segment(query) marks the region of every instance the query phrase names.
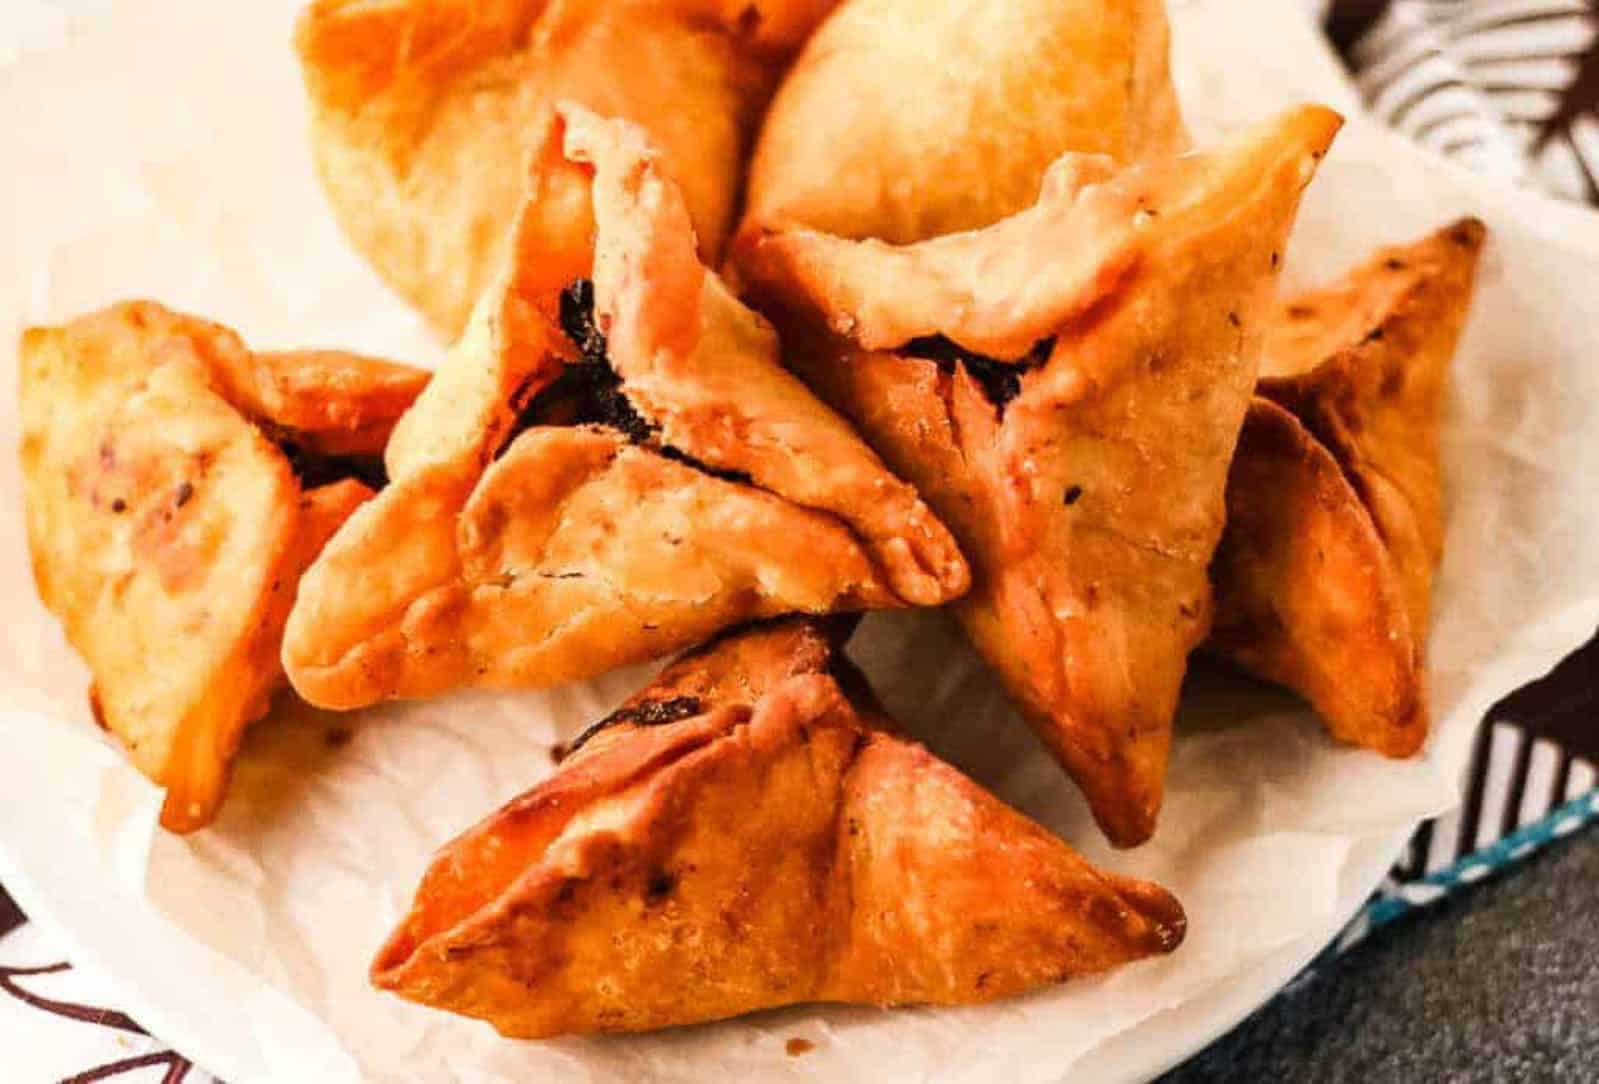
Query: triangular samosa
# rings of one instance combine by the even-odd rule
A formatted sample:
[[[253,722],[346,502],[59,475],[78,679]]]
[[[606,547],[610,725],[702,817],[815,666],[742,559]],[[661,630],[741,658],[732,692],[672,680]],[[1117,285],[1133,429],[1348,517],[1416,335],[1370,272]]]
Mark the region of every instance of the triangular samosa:
[[[1102,156],[1066,155],[1051,169],[1036,205],[990,227],[899,247],[794,228],[759,234],[741,250],[741,269],[783,326],[789,362],[857,423],[894,470],[913,481],[953,531],[973,565],[973,591],[954,607],[973,640],[1047,744],[1084,790],[1104,831],[1119,845],[1135,845],[1149,837],[1161,802],[1172,720],[1188,654],[1208,632],[1211,596],[1207,568],[1222,528],[1227,470],[1252,389],[1283,248],[1302,192],[1341,122],[1329,109],[1306,105],[1250,129],[1212,151],[1121,169]]]
[[[334,538],[306,578],[285,639],[285,665],[298,692],[317,705],[350,709],[387,698],[428,696],[456,686],[548,686],[683,649],[738,621],[759,617],[945,602],[967,588],[968,570],[954,542],[909,486],[893,476],[848,426],[779,365],[777,336],[761,318],[741,305],[696,256],[687,207],[640,128],[575,109],[545,132],[503,271],[429,388],[399,425],[387,454],[393,484]],[[565,213],[547,214],[552,190],[581,193],[595,214],[579,231]]]
[[[486,1019],[507,1036],[530,1037],[664,1028],[803,1002],[958,1003],[987,1001],[1176,949],[1186,924],[1179,902],[1155,884],[1099,872],[1055,837],[887,726],[862,682],[812,620],[791,619],[733,634],[680,660],[622,708],[584,734],[554,776],[445,846],[423,879],[411,911],[373,963],[373,982],[417,1002]]]
[[[1468,218],[1409,244],[1385,248],[1335,282],[1282,302],[1267,332],[1259,392],[1281,406],[1257,402],[1235,461],[1228,492],[1229,522],[1216,561],[1217,613],[1212,645],[1245,667],[1305,694],[1338,739],[1400,757],[1417,752],[1428,733],[1423,667],[1433,573],[1442,554],[1442,498],[1439,461],[1440,414],[1450,361],[1467,318],[1485,227]]]
[[[504,237],[524,197],[524,162],[539,133],[541,116],[562,99],[643,124],[661,145],[663,170],[683,189],[706,261],[714,263],[732,223],[743,166],[756,123],[785,65],[831,0],[319,0],[300,18],[297,41],[312,112],[314,151],[328,197],[349,239],[395,290],[453,339],[500,262]]]
[[[1049,164],[1068,151],[1106,154],[1123,163],[1183,150],[1186,139],[1169,73],[1168,30],[1163,0],[846,0],[806,43],[762,124],[751,167],[744,230],[797,224],[852,238],[874,238],[902,244],[991,224],[1032,204]]]
[[[213,819],[226,787],[228,767],[245,725],[264,713],[283,676],[279,655],[282,630],[302,571],[341,522],[381,483],[381,451],[394,422],[427,380],[422,371],[337,353],[253,354],[226,328],[138,301],[79,318],[65,327],[29,329],[21,342],[22,459],[28,533],[38,591],[90,668],[95,716],[126,745],[136,766],[167,791],[161,823],[177,832],[199,828]]]

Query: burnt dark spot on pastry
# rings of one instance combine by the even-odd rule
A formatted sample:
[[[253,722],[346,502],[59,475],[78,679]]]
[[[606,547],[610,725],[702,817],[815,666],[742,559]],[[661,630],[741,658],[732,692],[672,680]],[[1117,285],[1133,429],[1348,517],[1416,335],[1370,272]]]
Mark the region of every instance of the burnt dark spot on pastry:
[[[549,755],[553,764],[559,766],[570,754],[570,748],[564,743],[560,742],[556,742],[549,748]]]
[[[646,699],[620,708],[588,727],[573,740],[567,750],[567,756],[576,752],[601,731],[617,725],[632,725],[646,727],[670,724],[702,713],[702,703],[698,697],[683,696],[664,699]]]
[[[1452,242],[1463,247],[1476,248],[1482,241],[1486,233],[1486,227],[1480,220],[1473,218],[1468,218],[1456,224],[1449,232],[1449,237]]]
[[[1380,394],[1385,397],[1393,397],[1398,395],[1403,389],[1405,381],[1405,373],[1402,367],[1394,365],[1387,368],[1384,374],[1380,387]]]
[[[623,723],[640,726],[655,726],[667,724],[702,713],[702,705],[699,697],[682,696],[659,700],[648,699],[619,709],[602,721],[607,725]]]
[[[1242,326],[1241,316],[1235,311],[1228,311],[1228,321],[1233,327],[1238,328]]]
[[[594,314],[595,297],[591,279],[578,279],[567,286],[560,295],[559,312],[562,331],[578,351],[579,360],[567,364],[560,375],[522,404],[520,393],[512,399],[519,413],[496,458],[522,433],[533,426],[569,426],[598,425],[621,433],[630,443],[646,447],[666,458],[686,465],[707,475],[739,484],[752,484],[752,477],[746,473],[714,466],[660,440],[661,427],[642,415],[623,391],[623,381],[610,362],[607,339]]]
[[[578,279],[569,284],[560,294],[559,313],[561,328],[586,362],[608,365],[608,343],[605,335],[599,327],[594,315],[595,297],[592,279]]]
[[[1003,416],[1006,406],[1020,394],[1023,374],[1042,365],[1048,358],[1054,346],[1053,338],[1040,339],[1023,358],[1004,360],[977,353],[962,347],[944,335],[933,335],[911,339],[900,348],[901,354],[935,362],[943,372],[953,373],[957,365],[964,369],[980,386],[989,400]]]
[[[1287,314],[1290,319],[1301,320],[1309,319],[1315,316],[1315,309],[1311,306],[1300,304],[1293,304],[1287,307]]]
[[[328,455],[308,446],[302,435],[291,430],[260,421],[263,434],[276,445],[288,461],[292,471],[305,491],[354,478],[373,490],[380,490],[389,482],[382,456]]]
[[[535,426],[566,426],[599,425],[621,432],[631,443],[644,444],[657,435],[659,429],[640,414],[621,390],[621,378],[605,360],[591,361],[586,359],[567,365],[556,379],[538,392],[521,412],[507,440],[507,445],[528,428]]]
[[[529,397],[523,388],[511,398],[518,415],[495,458],[502,454],[525,430],[537,426],[565,426],[598,425],[621,432],[631,443],[642,444],[654,439],[659,429],[641,415],[622,391],[622,380],[609,361],[607,338],[595,319],[592,281],[580,278],[562,290],[559,301],[560,328],[578,352],[578,359],[565,365],[560,375]]]
[[[110,507],[112,512],[119,515],[125,512],[127,508],[127,504],[125,500],[119,497],[114,499],[111,503]]]
[[[660,903],[674,891],[678,879],[669,871],[657,869],[651,872],[646,882],[645,889],[646,900],[650,903]]]
[[[325,744],[330,748],[340,748],[348,745],[353,738],[353,731],[346,727],[334,727],[327,730],[324,735]]]
[[[678,448],[668,445],[661,445],[655,449],[662,457],[682,463],[700,472],[722,480],[745,485],[753,484],[752,476],[746,472],[713,466],[689,455]]]
[[[1274,269],[1279,268],[1281,261],[1281,254],[1277,251],[1273,251],[1270,256],[1270,266]]]
[[[181,508],[185,506],[192,498],[195,492],[193,484],[186,480],[179,484],[174,493],[173,499],[176,507]]]
[[[1071,506],[1077,503],[1083,493],[1083,486],[1074,484],[1068,487],[1064,494],[1063,501],[1066,506]]]
[[[1380,324],[1370,330],[1361,341],[1363,344],[1381,341],[1384,336],[1384,329]]]
[[[1388,271],[1400,271],[1405,270],[1408,266],[1405,261],[1396,257],[1390,257],[1385,260],[1384,266]]]

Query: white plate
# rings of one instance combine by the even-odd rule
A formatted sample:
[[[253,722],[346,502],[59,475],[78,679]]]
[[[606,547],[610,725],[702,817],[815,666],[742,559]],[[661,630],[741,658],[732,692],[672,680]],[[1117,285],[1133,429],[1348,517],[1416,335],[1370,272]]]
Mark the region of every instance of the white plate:
[[[0,876],[26,909],[67,936],[77,961],[120,984],[124,1007],[164,1039],[235,1084],[269,1081],[575,1079],[606,1077],[875,1080],[889,1074],[941,1081],[1145,1078],[1202,1046],[1276,991],[1349,917],[1418,819],[1449,804],[1477,717],[1500,694],[1547,668],[1599,622],[1598,515],[1589,480],[1599,476],[1599,375],[1590,362],[1599,230],[1590,216],[1471,179],[1357,123],[1341,137],[1307,203],[1289,269],[1324,276],[1374,246],[1469,212],[1487,217],[1495,238],[1472,330],[1462,351],[1445,452],[1451,490],[1449,557],[1440,576],[1432,674],[1440,734],[1424,759],[1400,765],[1330,746],[1300,708],[1207,685],[1190,697],[1161,831],[1151,846],[1119,855],[1099,844],[1076,799],[939,620],[910,615],[869,621],[860,645],[890,707],[927,742],[1107,865],[1170,884],[1190,909],[1190,939],[1174,957],[996,1006],[951,1010],[796,1009],[656,1036],[513,1045],[477,1025],[401,1003],[365,986],[365,963],[405,904],[431,848],[549,770],[545,749],[630,689],[637,673],[547,695],[462,698],[378,712],[334,758],[324,748],[328,718],[298,711],[251,732],[230,803],[215,829],[181,840],[152,831],[157,797],[89,723],[82,672],[32,594],[18,516],[0,522],[0,746],[12,752],[0,806]],[[433,354],[415,321],[379,289],[333,228],[312,177],[288,32],[295,3],[59,6],[34,0],[8,9],[0,40],[0,178],[12,216],[9,246],[0,247],[0,311],[16,323],[58,319],[124,296],[148,296],[233,324],[260,347],[335,345],[421,360]],[[1175,14],[1184,104],[1201,137],[1303,96],[1352,103],[1299,7],[1274,0],[1207,0],[1182,4]],[[0,459],[0,500],[16,509],[19,469],[10,455]],[[15,446],[16,407],[0,396],[0,445]],[[802,1060],[781,1054],[791,1034],[820,1041]]]

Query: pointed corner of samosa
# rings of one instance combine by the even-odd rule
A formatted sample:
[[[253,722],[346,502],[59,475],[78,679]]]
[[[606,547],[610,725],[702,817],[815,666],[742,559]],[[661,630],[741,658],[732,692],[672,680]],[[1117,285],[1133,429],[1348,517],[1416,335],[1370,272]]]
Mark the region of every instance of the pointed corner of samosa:
[[[1171,727],[1169,723],[1158,733],[1136,739],[1109,764],[1100,766],[1091,774],[1074,773],[1098,825],[1109,841],[1118,849],[1130,849],[1147,843],[1155,833],[1164,799],[1167,763],[1171,742]]]

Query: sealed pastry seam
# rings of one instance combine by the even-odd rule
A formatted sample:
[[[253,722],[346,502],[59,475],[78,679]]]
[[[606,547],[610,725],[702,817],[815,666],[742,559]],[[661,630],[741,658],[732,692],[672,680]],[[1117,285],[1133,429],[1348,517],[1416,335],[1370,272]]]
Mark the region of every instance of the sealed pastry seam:
[[[506,1035],[529,1037],[672,1026],[809,1000],[888,1004],[982,1002],[1176,949],[1185,923],[1177,901],[1154,885],[1098,872],[1060,842],[915,745],[886,730],[857,680],[834,674],[834,648],[813,623],[789,619],[732,633],[675,663],[564,760],[554,776],[444,847],[423,879],[411,912],[373,961],[373,983],[425,1004],[487,1019]]]
[[[63,327],[29,329],[21,343],[22,457],[29,543],[40,594],[90,668],[95,718],[123,742],[138,768],[167,790],[161,823],[178,832],[201,828],[214,817],[224,794],[231,760],[245,726],[265,713],[284,676],[278,659],[282,632],[301,573],[341,522],[373,493],[365,481],[395,418],[421,390],[426,373],[336,352],[253,354],[227,329],[144,302],[133,302],[80,318]]]
[[[1162,0],[849,0],[810,38],[771,104],[752,161],[742,235],[767,227],[807,226],[852,239],[876,238],[902,244],[992,225],[1032,204],[1047,166],[1068,150],[1104,156],[1121,163],[1168,156],[1184,148],[1186,138],[1169,74],[1167,21]]]
[[[1124,168],[1103,159],[1068,155],[1050,169],[1034,206],[984,229],[901,246],[847,240],[796,226],[750,233],[737,255],[754,294],[780,322],[793,366],[858,425],[894,469],[912,481],[955,532],[974,567],[973,590],[953,608],[1043,739],[1087,793],[1101,824],[1114,841],[1128,845],[1148,838],[1159,805],[1172,717],[1187,655],[1207,633],[1212,601],[1206,571],[1223,525],[1227,469],[1252,389],[1274,283],[1298,200],[1340,123],[1331,111],[1307,105],[1265,122],[1208,151]]]
[[[1424,677],[1432,575],[1442,551],[1442,498],[1438,448],[1441,407],[1449,365],[1469,310],[1475,269],[1486,234],[1481,222],[1467,218],[1407,244],[1386,247],[1333,282],[1283,300],[1268,328],[1260,392],[1235,461],[1228,494],[1229,524],[1214,567],[1220,602],[1213,646],[1245,668],[1304,694],[1335,738],[1392,756],[1411,756],[1423,746],[1429,730]]]
[[[683,190],[705,258],[716,261],[732,222],[744,161],[760,114],[795,48],[833,5],[833,0],[769,0],[740,4],[715,0],[490,0],[315,0],[298,20],[296,43],[310,106],[313,152],[328,199],[348,238],[384,278],[443,334],[454,339],[503,259],[503,241],[523,199],[523,165],[544,114],[559,100],[575,100],[599,112],[640,123],[659,139],[667,172]],[[550,211],[581,219],[582,207],[569,204]]]
[[[285,665],[300,694],[325,707],[353,707],[390,697],[420,697],[461,685],[550,685],[683,648],[736,621],[775,614],[942,602],[966,589],[968,570],[952,539],[910,486],[893,476],[848,426],[779,365],[776,334],[699,263],[683,196],[661,171],[653,144],[635,127],[565,106],[547,125],[530,164],[527,201],[512,233],[505,265],[431,387],[398,426],[386,458],[394,485],[338,535],[308,576],[285,638]],[[578,192],[595,218],[579,228],[559,209]]]

